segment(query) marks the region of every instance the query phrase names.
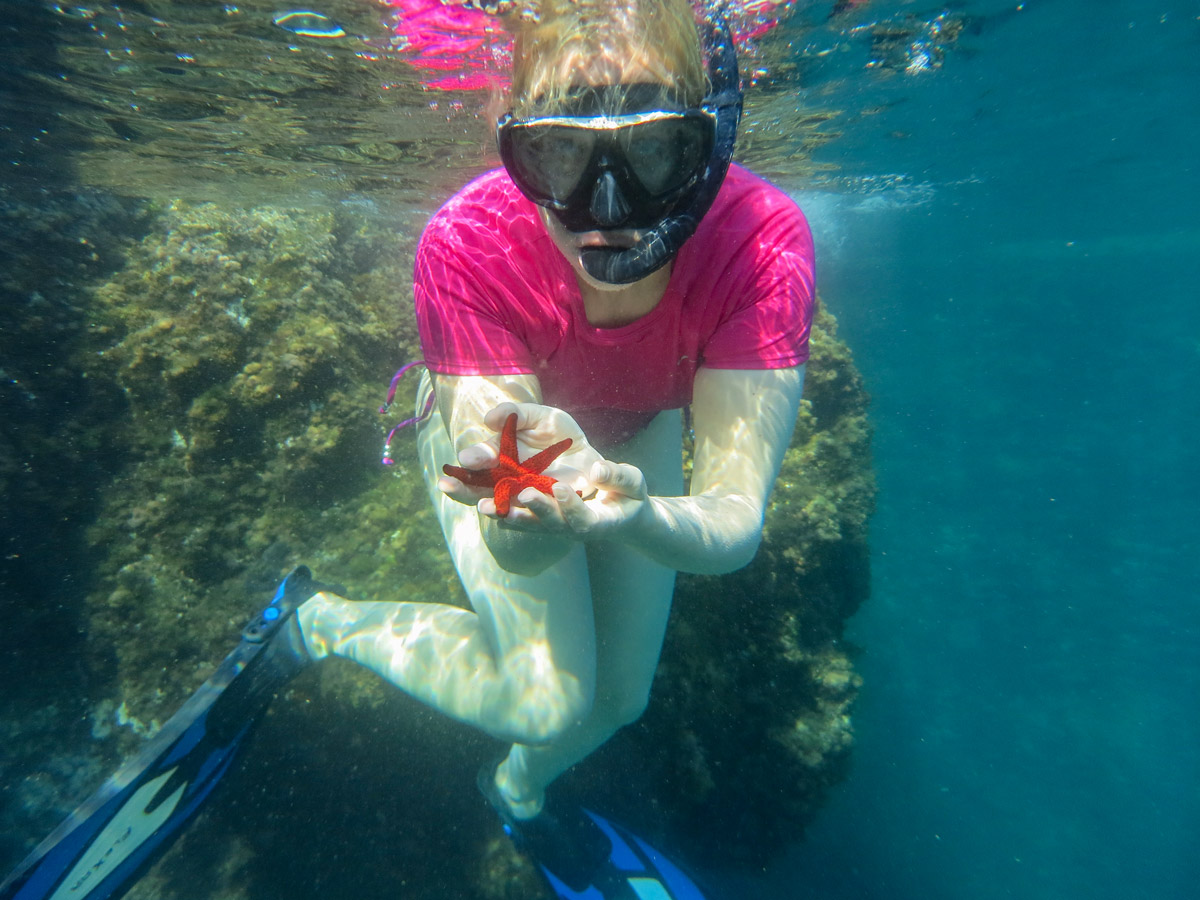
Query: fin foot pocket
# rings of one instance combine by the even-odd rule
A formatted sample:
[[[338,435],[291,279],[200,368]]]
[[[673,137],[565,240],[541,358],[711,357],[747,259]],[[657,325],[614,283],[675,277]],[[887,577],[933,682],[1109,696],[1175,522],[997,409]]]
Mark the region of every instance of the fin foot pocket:
[[[515,845],[535,863],[557,896],[563,900],[705,900],[705,896],[690,877],[658,851],[629,831],[588,810],[578,807],[551,810],[546,808],[531,819],[517,819],[505,803],[495,782],[496,763],[492,763],[480,771],[477,781],[480,790],[498,815]]]
[[[542,868],[553,872],[558,879],[576,891],[587,890],[612,849],[609,840],[595,823],[580,809],[553,812],[546,808],[530,819],[515,818],[494,781],[497,764],[488,764],[480,770],[477,781],[480,790],[501,819],[505,830],[519,848]]]

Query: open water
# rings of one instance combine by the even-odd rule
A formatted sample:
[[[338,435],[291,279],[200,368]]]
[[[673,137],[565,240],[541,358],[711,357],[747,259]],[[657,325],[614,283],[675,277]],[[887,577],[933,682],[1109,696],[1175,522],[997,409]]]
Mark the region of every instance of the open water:
[[[747,896],[789,898],[1185,900],[1200,891],[1200,475],[1200,296],[1194,268],[1200,256],[1200,3],[1183,0],[961,0],[955,3],[873,2],[831,20],[832,3],[802,2],[764,45],[771,101],[752,125],[748,160],[797,194],[819,240],[822,295],[836,314],[872,393],[880,505],[872,527],[874,596],[852,624],[865,686],[855,711],[857,741],[853,772],[801,846],[759,878],[729,880]],[[26,183],[55,178],[61,159],[86,146],[89,178],[105,187],[188,195],[199,167],[218,167],[245,192],[348,190],[389,192],[423,208],[480,163],[477,146],[461,136],[477,126],[484,104],[468,92],[439,95],[440,115],[409,123],[411,143],[396,141],[397,120],[349,105],[335,60],[300,93],[284,74],[270,86],[288,116],[250,116],[252,155],[227,135],[171,146],[172,123],[201,120],[205,111],[159,99],[164,119],[131,116],[140,100],[120,86],[121,70],[85,65],[100,45],[110,62],[153,17],[194,37],[197,59],[222,40],[217,4],[58,5],[25,0],[0,4],[7,33],[52,26],[59,31],[58,66],[70,70],[76,105],[52,123],[23,108],[6,122],[6,176]],[[359,34],[381,26],[375,4],[341,2],[318,7]],[[890,49],[871,44],[867,25],[900,22],[905,38]],[[273,27],[262,3],[221,7],[219,16],[263,15],[262,35]],[[815,143],[798,122],[812,110],[833,112]],[[136,130],[144,149],[137,167],[121,166],[120,151]],[[353,76],[371,82],[370,46],[363,44]],[[155,59],[167,81],[196,61]],[[339,154],[320,153],[322,128],[342,139]],[[229,71],[258,64],[226,44]],[[241,29],[245,54],[262,37]],[[335,94],[342,121],[327,116]]]
[[[912,183],[869,196],[807,195],[825,251],[822,282],[873,393],[880,502],[872,533],[875,594],[854,625],[866,687],[858,707],[856,772],[784,875],[777,895],[831,898],[1189,898],[1200,884],[1200,529],[1197,443],[1200,433],[1200,290],[1191,266],[1200,255],[1200,169],[1197,165],[1200,3],[1052,2],[966,4],[972,12],[995,11],[994,24],[936,72],[889,84],[843,84],[857,99],[888,106],[819,152],[848,176],[902,175]]]

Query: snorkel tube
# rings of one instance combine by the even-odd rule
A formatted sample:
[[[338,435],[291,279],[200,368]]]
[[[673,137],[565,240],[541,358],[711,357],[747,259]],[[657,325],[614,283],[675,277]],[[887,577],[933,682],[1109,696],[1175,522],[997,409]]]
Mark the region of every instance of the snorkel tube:
[[[726,174],[732,157],[743,101],[734,42],[725,18],[718,8],[705,12],[702,28],[701,45],[706,61],[711,88],[700,107],[715,115],[716,131],[714,147],[705,171],[688,200],[656,225],[641,231],[634,246],[618,251],[607,249],[584,249],[579,256],[584,272],[598,281],[619,286],[642,280],[671,261],[688,238],[692,236],[714,201]]]

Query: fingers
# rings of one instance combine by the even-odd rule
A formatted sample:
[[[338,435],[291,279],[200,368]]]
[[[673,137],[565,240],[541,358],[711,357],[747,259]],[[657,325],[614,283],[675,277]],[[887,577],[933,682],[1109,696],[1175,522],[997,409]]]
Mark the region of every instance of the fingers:
[[[571,532],[581,536],[591,533],[599,527],[614,527],[635,514],[637,509],[646,498],[645,480],[641,471],[633,466],[605,461],[592,466],[591,479],[599,490],[594,498],[585,501],[569,483],[561,481],[554,483],[549,496],[534,488],[526,488],[513,498],[506,518],[498,516],[493,502],[489,497],[479,501],[478,508],[483,515],[502,520],[506,527],[555,532]]]
[[[569,529],[560,512],[555,499],[542,493],[535,488],[527,488],[511,499],[508,515],[499,516],[493,499],[489,497],[480,500],[477,505],[478,512],[483,515],[498,521],[502,527],[517,530],[556,533],[564,533]]]
[[[484,424],[500,433],[511,416],[516,414],[518,439],[517,462],[523,462],[568,436],[574,442],[544,473],[559,480],[549,496],[529,487],[510,499],[506,516],[498,516],[494,499],[476,488],[470,473],[438,480],[438,487],[454,500],[475,505],[481,515],[500,521],[503,527],[522,530],[595,536],[619,528],[637,516],[647,496],[645,478],[638,467],[604,460],[589,444],[572,417],[561,410],[539,404],[504,402],[485,413]],[[498,459],[495,439],[465,448],[458,455],[460,465],[469,471],[494,467]],[[464,484],[458,478],[466,478],[472,484]]]
[[[484,417],[484,423],[494,431],[500,432],[509,416],[514,413],[518,413],[518,429],[528,428],[528,416],[522,416],[520,407],[525,407],[531,404],[518,404],[514,402],[503,402],[486,413]]]
[[[584,535],[591,531],[596,523],[597,517],[594,511],[590,509],[580,496],[566,484],[558,483],[552,487],[555,500],[562,520],[566,528],[579,535]]]
[[[604,461],[593,464],[591,471],[591,480],[597,489],[636,499],[643,499],[646,495],[645,479],[640,469],[631,465]]]
[[[440,476],[437,481],[437,488],[445,495],[454,501],[468,505],[476,505],[480,498],[481,491],[477,488],[473,488],[463,484],[460,480],[451,476]]]
[[[513,508],[518,509],[522,507],[536,518],[537,522],[547,530],[560,532],[566,529],[566,524],[556,496],[549,496],[534,488],[526,488],[516,498],[518,505]]]
[[[500,432],[509,416],[517,413],[517,429],[519,433],[524,432],[520,439],[533,445],[544,445],[568,437],[577,442],[583,437],[583,433],[573,418],[563,410],[539,404],[529,403],[503,402],[487,412],[484,417],[484,423],[494,431]]]
[[[527,488],[512,498],[508,514],[503,517],[498,516],[493,498],[486,497],[478,501],[477,508],[482,515],[498,520],[503,528],[524,531],[572,535],[581,539],[602,536],[636,517],[645,500],[643,479],[639,470],[631,466],[614,466],[615,471],[596,497],[585,501],[568,484],[560,482],[553,485],[551,495],[543,494],[535,488]]]
[[[478,443],[465,448],[456,455],[460,466],[470,469],[481,469],[493,467],[498,459],[498,454],[496,449],[488,443]]]

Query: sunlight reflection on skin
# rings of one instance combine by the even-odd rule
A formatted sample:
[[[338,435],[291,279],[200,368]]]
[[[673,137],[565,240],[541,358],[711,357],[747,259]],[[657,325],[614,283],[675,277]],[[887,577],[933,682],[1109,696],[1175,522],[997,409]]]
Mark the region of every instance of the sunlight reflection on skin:
[[[475,725],[503,740],[535,744],[552,738],[582,717],[587,705],[580,679],[555,666],[549,644],[545,636],[526,638],[498,658],[493,655],[477,617],[468,611],[445,605],[380,601],[355,602],[322,592],[306,606],[305,634],[310,636],[309,649],[316,658],[331,654],[355,660],[424,702],[453,717]],[[541,629],[530,623],[530,631],[537,634]]]
[[[669,612],[676,570],[649,558],[651,548],[595,539],[574,542],[564,556],[537,575],[517,574],[501,568],[484,543],[477,509],[448,497],[436,487],[442,464],[456,458],[445,423],[437,411],[417,434],[427,489],[474,612],[434,603],[353,602],[328,594],[319,594],[299,609],[303,634],[313,657],[337,655],[356,660],[420,700],[514,745],[497,778],[511,801],[538,806],[545,785],[639,715],[646,704]],[[657,541],[702,548],[710,556],[745,554],[747,562],[757,543],[765,501],[792,428],[802,370],[743,373],[700,370],[693,406],[697,434],[693,486],[700,496],[683,496],[680,412],[663,413],[612,457],[638,466],[644,472],[658,518],[667,525]],[[425,375],[416,399],[422,408],[432,385]],[[792,401],[779,401],[788,383],[798,388]]]
[[[510,800],[528,796],[540,802],[540,791],[547,782],[641,713],[647,699],[669,611],[675,574],[631,549],[608,542],[577,543],[564,558],[539,575],[518,575],[501,569],[483,544],[477,510],[442,495],[433,476],[455,455],[439,414],[420,430],[418,440],[429,492],[474,612],[446,605],[425,603],[353,602],[328,594],[319,594],[300,609],[302,630],[311,654],[318,658],[333,654],[356,660],[419,699],[498,738],[516,743],[507,763]],[[650,425],[648,438],[631,458],[648,466],[647,476],[662,492],[682,493],[680,414],[675,410]],[[423,404],[429,381],[426,376],[417,400]]]
[[[580,545],[560,564],[537,576],[521,576],[499,569],[484,546],[475,509],[452,501],[435,488],[442,462],[455,459],[441,416],[435,414],[418,435],[429,493],[475,612],[441,604],[376,602],[358,604],[329,594],[319,595],[301,609],[301,624],[312,655],[319,657],[331,653],[356,660],[423,701],[502,740],[535,745],[554,738],[586,716],[592,704],[595,675],[595,650],[585,553]],[[428,378],[422,381],[422,401],[428,386]]]

